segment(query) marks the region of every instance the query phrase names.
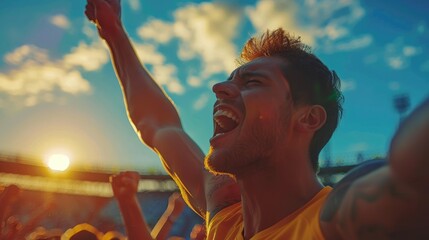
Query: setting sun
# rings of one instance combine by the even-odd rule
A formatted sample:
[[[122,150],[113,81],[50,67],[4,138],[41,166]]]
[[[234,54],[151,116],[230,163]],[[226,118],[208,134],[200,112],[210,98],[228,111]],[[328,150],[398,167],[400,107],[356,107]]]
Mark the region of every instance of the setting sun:
[[[58,171],[62,171],[66,170],[69,166],[70,162],[70,158],[67,155],[63,154],[53,154],[49,156],[47,160],[47,164],[50,169]]]

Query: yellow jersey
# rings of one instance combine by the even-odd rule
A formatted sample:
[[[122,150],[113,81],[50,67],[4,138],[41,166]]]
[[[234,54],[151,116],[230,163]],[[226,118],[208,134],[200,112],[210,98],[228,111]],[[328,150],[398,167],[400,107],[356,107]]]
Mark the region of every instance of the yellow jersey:
[[[308,240],[325,239],[322,234],[319,222],[320,211],[328,195],[332,189],[331,187],[325,187],[315,195],[309,202],[299,209],[284,218],[272,226],[259,232],[252,237],[251,240],[263,240],[267,239],[274,240],[282,240],[286,239],[291,240]],[[212,240],[218,239],[221,240],[243,240],[243,220],[241,210],[241,203],[237,203],[223,209],[216,214],[207,226],[207,239]]]

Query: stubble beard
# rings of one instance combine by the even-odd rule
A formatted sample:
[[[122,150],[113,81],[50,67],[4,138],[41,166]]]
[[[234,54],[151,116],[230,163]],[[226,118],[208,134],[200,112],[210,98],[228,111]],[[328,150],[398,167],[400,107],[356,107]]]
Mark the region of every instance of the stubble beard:
[[[280,137],[284,135],[284,129],[281,124],[285,124],[284,122],[270,125],[258,123],[252,125],[254,126],[249,133],[243,135],[235,142],[232,145],[214,149],[210,146],[210,150],[205,159],[205,167],[210,171],[216,174],[224,173],[236,176],[244,172],[252,166],[256,166],[264,164],[264,160],[269,158],[272,154],[274,145],[278,139]]]

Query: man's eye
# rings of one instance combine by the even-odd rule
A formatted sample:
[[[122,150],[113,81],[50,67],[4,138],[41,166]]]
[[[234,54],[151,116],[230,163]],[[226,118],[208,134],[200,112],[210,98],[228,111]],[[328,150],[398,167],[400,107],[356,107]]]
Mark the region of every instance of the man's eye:
[[[262,82],[256,79],[251,79],[246,81],[246,85],[256,85],[261,83]]]

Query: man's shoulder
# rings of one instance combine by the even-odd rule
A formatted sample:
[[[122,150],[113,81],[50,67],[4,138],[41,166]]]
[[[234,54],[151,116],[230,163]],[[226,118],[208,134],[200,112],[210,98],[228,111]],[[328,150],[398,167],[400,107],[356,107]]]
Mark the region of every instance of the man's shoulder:
[[[369,173],[374,171],[387,164],[387,161],[384,159],[375,159],[373,160],[369,160],[362,163],[357,166],[351,170],[337,183],[333,187],[333,189],[329,195],[324,207],[323,207],[321,215],[321,221],[331,221],[334,217],[339,207],[341,202],[353,182]]]
[[[355,181],[372,172],[386,165],[387,161],[383,159],[376,159],[367,161],[360,164],[347,173],[340,181],[333,186],[333,189],[330,193],[324,205],[321,210],[320,219],[319,219],[322,232],[326,239],[339,239],[338,231],[337,227],[338,213],[342,202],[348,191],[352,185]]]
[[[207,239],[242,239],[243,219],[241,209],[241,202],[231,202],[223,207],[211,212],[207,216],[209,220],[207,220]]]

